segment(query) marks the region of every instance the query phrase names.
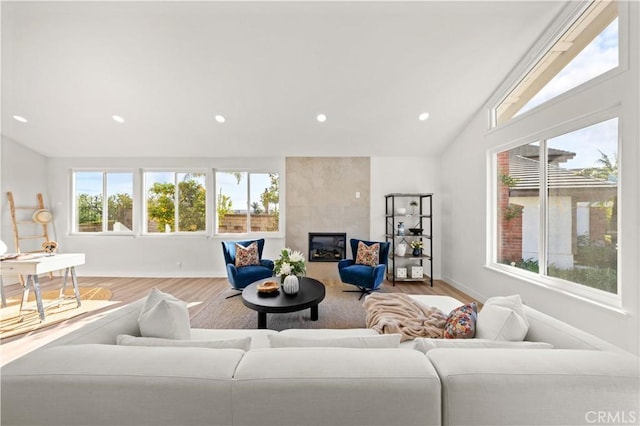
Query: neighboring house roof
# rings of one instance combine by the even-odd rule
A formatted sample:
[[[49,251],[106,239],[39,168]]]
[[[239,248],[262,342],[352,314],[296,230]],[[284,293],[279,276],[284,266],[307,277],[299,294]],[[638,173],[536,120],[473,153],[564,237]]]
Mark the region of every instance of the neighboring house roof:
[[[519,156],[530,159],[539,160],[540,150],[539,146],[528,144],[530,145],[524,145],[511,149],[510,152],[511,157],[515,156]],[[565,162],[574,158],[576,154],[573,152],[551,148],[547,148],[547,155],[549,163],[553,164],[557,164]]]
[[[572,170],[560,167],[553,164],[548,164],[548,183],[550,188],[559,189],[588,189],[592,190],[596,188],[607,189],[616,192],[618,183],[581,175]],[[517,180],[517,182],[511,189],[517,191],[538,190],[540,182],[539,161],[518,155],[511,155],[509,161],[509,176]]]

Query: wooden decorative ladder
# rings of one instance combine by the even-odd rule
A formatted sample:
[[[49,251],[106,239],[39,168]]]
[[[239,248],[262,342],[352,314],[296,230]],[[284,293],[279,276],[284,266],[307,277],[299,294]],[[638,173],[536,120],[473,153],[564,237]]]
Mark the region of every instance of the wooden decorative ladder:
[[[36,223],[33,219],[27,220],[17,220],[16,210],[31,210],[34,212],[38,210],[45,209],[42,193],[37,193],[37,206],[28,206],[22,207],[16,206],[14,200],[12,192],[7,192],[14,233],[14,245],[17,253],[21,253],[20,244],[20,240],[35,239],[42,239],[42,242],[49,241],[48,230],[48,226],[46,223],[41,225],[42,229],[42,234],[24,236],[20,236],[19,225],[25,225],[27,224],[32,225]],[[40,252],[43,250],[36,250],[32,252]]]
[[[22,253],[20,246],[20,240],[27,240],[40,239],[44,242],[49,241],[48,228],[48,224],[45,223],[41,224],[42,230],[41,234],[22,236],[20,232],[20,225],[32,225],[36,223],[30,215],[29,220],[18,219],[16,211],[21,210],[30,210],[34,212],[45,208],[43,197],[41,193],[37,193],[37,206],[16,206],[12,192],[10,190],[7,194],[11,216],[14,235],[14,245],[16,253]],[[24,278],[19,275],[20,282],[24,285]],[[32,250],[31,253],[42,252],[45,250]],[[49,277],[51,278],[53,274],[49,273]]]

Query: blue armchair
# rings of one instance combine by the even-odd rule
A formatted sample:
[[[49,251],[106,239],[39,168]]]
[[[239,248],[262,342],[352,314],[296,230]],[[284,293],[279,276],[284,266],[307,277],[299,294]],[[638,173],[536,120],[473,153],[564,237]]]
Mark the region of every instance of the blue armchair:
[[[274,262],[268,259],[263,259],[262,256],[265,240],[259,239],[256,240],[222,242],[222,248],[225,260],[228,279],[232,288],[241,292],[248,285],[256,281],[273,276]],[[241,245],[247,248],[253,241],[257,242],[260,265],[252,265],[240,267],[235,267],[236,253],[236,243]],[[226,297],[229,298],[241,294],[239,293]]]
[[[385,273],[387,265],[390,246],[390,242],[378,242],[380,246],[379,254],[378,265],[374,267],[355,263],[356,256],[359,242],[362,241],[365,245],[369,246],[377,242],[354,239],[350,239],[350,243],[352,251],[353,259],[345,259],[338,262],[338,271],[342,282],[358,287],[359,290],[345,290],[345,292],[361,292],[359,300],[366,294],[368,294],[379,289],[385,278]]]

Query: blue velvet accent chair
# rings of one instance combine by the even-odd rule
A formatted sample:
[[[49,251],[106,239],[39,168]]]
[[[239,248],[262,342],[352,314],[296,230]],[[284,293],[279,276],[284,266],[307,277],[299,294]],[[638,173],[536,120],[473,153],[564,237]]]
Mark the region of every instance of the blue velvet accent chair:
[[[222,242],[222,248],[225,260],[228,279],[232,288],[241,292],[247,286],[256,281],[273,276],[274,262],[271,260],[262,258],[265,241],[263,238],[256,240],[236,241]],[[258,248],[258,256],[260,261],[260,265],[251,265],[240,267],[235,267],[236,251],[236,243],[241,245],[247,248],[252,242],[257,242]],[[239,295],[241,293],[237,293],[227,297],[227,298]]]
[[[342,282],[356,286],[359,290],[345,290],[345,292],[361,292],[359,300],[366,294],[368,294],[379,289],[385,278],[386,266],[387,268],[390,245],[390,242],[378,242],[380,246],[378,265],[375,268],[367,265],[356,264],[355,259],[357,256],[358,243],[361,241],[368,246],[377,242],[354,239],[350,239],[350,243],[352,251],[353,259],[344,259],[338,262],[338,271]]]

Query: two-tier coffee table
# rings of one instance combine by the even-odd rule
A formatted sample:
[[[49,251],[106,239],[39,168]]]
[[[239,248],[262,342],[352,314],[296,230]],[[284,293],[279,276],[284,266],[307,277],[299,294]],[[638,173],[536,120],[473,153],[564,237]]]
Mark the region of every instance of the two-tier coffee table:
[[[301,277],[299,280],[299,290],[297,294],[293,295],[285,295],[281,287],[277,296],[260,296],[257,291],[257,286],[264,281],[272,280],[275,278],[269,278],[257,281],[244,288],[242,294],[242,298],[244,305],[258,312],[258,329],[267,329],[267,313],[284,313],[300,311],[305,309],[310,308],[312,321],[318,321],[318,304],[325,298],[325,286],[319,281],[315,279],[307,277]]]

